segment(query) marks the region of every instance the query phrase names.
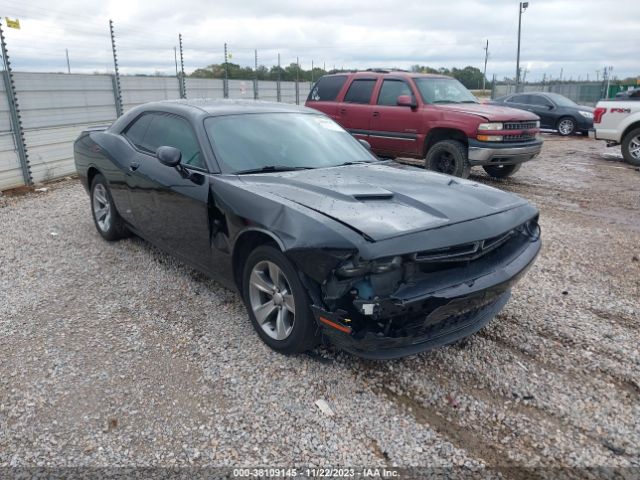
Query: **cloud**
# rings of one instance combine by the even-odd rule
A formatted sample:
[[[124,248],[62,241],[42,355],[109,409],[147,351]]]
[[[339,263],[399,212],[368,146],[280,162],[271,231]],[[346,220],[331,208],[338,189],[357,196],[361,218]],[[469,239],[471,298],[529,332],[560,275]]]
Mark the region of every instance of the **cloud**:
[[[113,67],[107,19],[114,19],[119,62],[124,73],[173,73],[175,69],[173,46],[177,45],[177,32],[183,33],[187,71],[223,60],[223,44],[227,42],[234,62],[252,66],[254,49],[258,49],[260,64],[276,64],[278,51],[285,65],[298,59],[308,69],[312,60],[318,65],[355,68],[382,66],[408,67],[416,63],[434,66],[483,66],[484,44],[488,38],[490,54],[487,73],[501,78],[514,75],[517,43],[518,3],[512,0],[397,1],[327,0],[320,2],[273,0],[216,1],[192,0],[173,1],[155,0],[152,4],[141,0],[62,0],[55,3],[42,0],[4,0],[6,15],[20,18],[23,28],[19,30],[5,29],[13,64],[18,70],[66,71],[65,49],[69,50],[72,72],[112,71]],[[592,77],[606,65],[614,65],[614,74],[620,77],[638,75],[637,47],[640,43],[640,14],[636,14],[635,2],[622,0],[611,6],[595,0],[570,1],[532,0],[522,19],[521,60],[528,69],[528,78],[558,77],[562,68],[565,78]]]

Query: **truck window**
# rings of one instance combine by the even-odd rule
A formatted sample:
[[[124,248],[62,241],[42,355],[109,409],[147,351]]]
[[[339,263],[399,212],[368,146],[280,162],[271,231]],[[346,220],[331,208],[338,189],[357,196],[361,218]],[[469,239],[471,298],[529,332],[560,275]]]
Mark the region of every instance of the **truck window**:
[[[343,75],[339,76],[326,76],[319,79],[312,89],[308,97],[307,101],[334,101],[347,79],[347,77]]]
[[[348,103],[369,104],[376,81],[375,79],[356,79],[351,84],[345,96],[344,101]]]
[[[384,79],[378,98],[377,105],[396,106],[398,96],[403,95],[408,95],[413,98],[414,96],[408,84],[401,80]]]

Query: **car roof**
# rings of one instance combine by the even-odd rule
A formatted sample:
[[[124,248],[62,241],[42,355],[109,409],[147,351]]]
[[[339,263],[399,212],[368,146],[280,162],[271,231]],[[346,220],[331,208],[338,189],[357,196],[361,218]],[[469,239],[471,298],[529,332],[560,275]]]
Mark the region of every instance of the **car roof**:
[[[177,113],[188,116],[200,117],[205,116],[215,116],[239,114],[264,113],[311,113],[318,114],[318,111],[302,106],[292,104],[254,100],[224,99],[215,99],[202,98],[196,99],[167,100],[147,103],[138,107],[139,111],[164,111],[170,113]]]
[[[365,71],[345,72],[341,72],[325,75],[325,77],[338,76],[352,76],[358,78],[376,78],[380,77],[409,78],[443,78],[450,79],[454,77],[440,74],[430,74],[410,72],[398,70],[386,70],[382,71],[376,70],[367,70]]]

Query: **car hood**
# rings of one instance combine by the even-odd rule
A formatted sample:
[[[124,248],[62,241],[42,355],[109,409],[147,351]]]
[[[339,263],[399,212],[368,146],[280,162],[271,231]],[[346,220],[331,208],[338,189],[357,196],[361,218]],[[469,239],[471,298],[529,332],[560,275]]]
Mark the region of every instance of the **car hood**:
[[[458,112],[480,116],[490,121],[498,121],[502,122],[507,121],[538,120],[538,116],[530,112],[514,108],[491,104],[438,104],[437,108],[446,112]]]
[[[279,173],[247,175],[241,177],[247,188],[255,192],[259,191],[291,201],[322,214],[358,232],[371,241],[379,241],[428,229],[438,228],[487,216],[523,205],[526,201],[515,195],[486,186],[457,178],[385,161],[367,164]]]

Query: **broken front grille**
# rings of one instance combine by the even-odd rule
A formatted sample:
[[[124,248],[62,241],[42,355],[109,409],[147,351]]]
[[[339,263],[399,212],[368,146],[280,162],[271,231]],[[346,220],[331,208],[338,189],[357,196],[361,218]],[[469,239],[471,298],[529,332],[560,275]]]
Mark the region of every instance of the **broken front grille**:
[[[413,259],[417,262],[458,262],[475,260],[494,250],[505,243],[521,230],[521,226],[503,234],[483,240],[455,246],[419,252],[413,254]]]

